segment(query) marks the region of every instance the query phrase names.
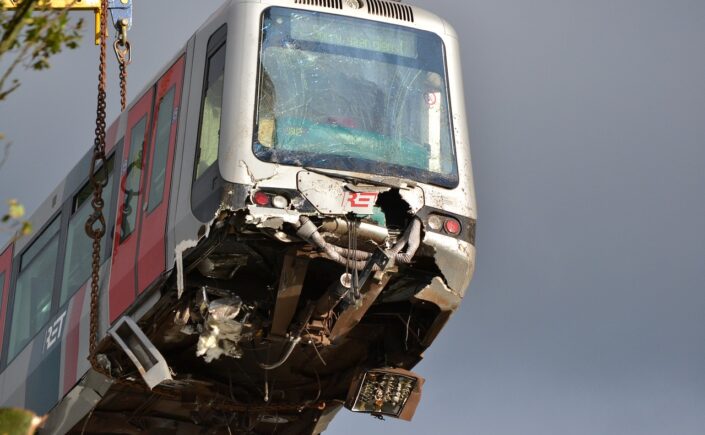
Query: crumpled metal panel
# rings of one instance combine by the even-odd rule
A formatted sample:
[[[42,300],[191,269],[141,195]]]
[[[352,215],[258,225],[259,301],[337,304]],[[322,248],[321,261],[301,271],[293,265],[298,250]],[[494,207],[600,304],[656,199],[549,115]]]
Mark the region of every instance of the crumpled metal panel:
[[[406,189],[400,189],[399,193],[403,200],[409,205],[410,211],[413,214],[415,214],[425,206],[425,198],[424,191],[421,187],[417,186],[412,188]]]
[[[466,242],[430,232],[426,232],[423,243],[434,248],[436,252],[434,258],[448,286],[461,297],[463,297],[472,278],[475,268],[475,247]]]
[[[422,339],[422,345],[426,346],[430,346],[450,318],[453,313],[460,305],[462,298],[458,293],[450,289],[443,281],[440,277],[434,277],[429,285],[424,288],[414,295],[413,299],[417,301],[422,301],[429,302],[437,306],[442,311],[438,314]]]
[[[320,174],[308,171],[300,171],[297,175],[297,186],[302,195],[321,213],[332,215],[344,215],[350,213],[361,215],[368,215],[373,214],[373,209],[379,193],[389,191],[389,187],[369,186],[362,187],[349,185],[344,181],[336,179]]]

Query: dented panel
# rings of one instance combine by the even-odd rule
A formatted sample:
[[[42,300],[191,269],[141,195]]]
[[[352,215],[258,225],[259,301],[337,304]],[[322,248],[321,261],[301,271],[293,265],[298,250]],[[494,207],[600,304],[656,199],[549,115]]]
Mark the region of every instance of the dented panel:
[[[351,213],[362,215],[369,215],[374,213],[373,209],[378,197],[379,193],[389,191],[389,187],[371,186],[360,187],[339,179],[308,171],[299,171],[297,175],[297,187],[302,194],[316,209],[319,213],[331,215],[344,215]]]
[[[428,232],[424,240],[425,244],[434,249],[433,257],[441,272],[444,280],[449,287],[462,297],[465,293],[474,273],[475,263],[475,247],[467,242]]]

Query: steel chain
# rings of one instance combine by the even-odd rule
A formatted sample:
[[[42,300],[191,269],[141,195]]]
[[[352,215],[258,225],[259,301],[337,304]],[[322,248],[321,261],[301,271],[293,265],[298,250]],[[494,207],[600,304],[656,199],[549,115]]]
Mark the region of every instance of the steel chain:
[[[131,62],[131,45],[127,37],[128,20],[123,19],[118,24],[120,28],[120,32],[113,45],[114,50],[119,64],[120,87],[121,103],[121,110],[124,111],[126,107],[127,89],[127,67]]]
[[[121,110],[124,111],[126,107],[126,97],[127,91],[126,87],[127,83],[127,62],[120,62],[119,67],[120,73],[120,84],[121,90],[120,88],[121,102]]]
[[[104,202],[102,195],[104,184],[107,180],[107,174],[105,158],[106,126],[106,51],[108,0],[101,0],[100,27],[100,60],[94,147],[91,165],[90,181],[93,188],[93,196],[92,201],[93,213],[88,219],[85,226],[86,232],[92,240],[92,259],[90,305],[90,317],[89,360],[93,369],[109,377],[110,373],[100,365],[97,359],[97,349],[99,325],[100,262],[101,239],[106,234],[106,221],[103,212]],[[101,167],[106,178],[101,181],[98,171]]]

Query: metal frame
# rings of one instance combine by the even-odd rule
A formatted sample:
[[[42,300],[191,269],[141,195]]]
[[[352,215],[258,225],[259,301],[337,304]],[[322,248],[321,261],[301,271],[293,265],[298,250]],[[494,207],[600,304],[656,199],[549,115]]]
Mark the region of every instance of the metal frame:
[[[142,331],[133,319],[128,316],[122,316],[108,332],[133,363],[149,388],[152,389],[162,382],[172,379],[166,360]],[[145,359],[149,359],[151,364],[147,367]]]

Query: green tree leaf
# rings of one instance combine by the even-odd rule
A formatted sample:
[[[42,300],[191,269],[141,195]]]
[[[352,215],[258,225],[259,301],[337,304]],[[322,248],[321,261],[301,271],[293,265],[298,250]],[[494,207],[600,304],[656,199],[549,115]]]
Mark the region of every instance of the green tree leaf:
[[[38,417],[33,412],[17,408],[0,408],[0,434],[5,435],[31,435],[35,433],[36,429],[42,425],[46,417]]]

